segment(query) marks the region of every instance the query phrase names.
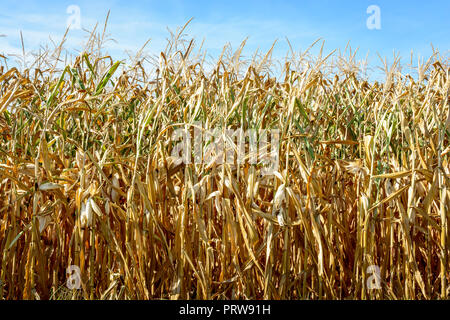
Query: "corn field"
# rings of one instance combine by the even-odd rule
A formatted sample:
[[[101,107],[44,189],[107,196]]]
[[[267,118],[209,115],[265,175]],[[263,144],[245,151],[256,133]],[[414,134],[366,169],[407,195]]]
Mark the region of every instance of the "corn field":
[[[282,76],[273,76],[272,51],[245,61],[241,56],[245,42],[233,53],[227,47],[214,64],[208,65],[202,54],[195,54],[195,42],[183,40],[182,29],[169,39],[166,49],[146,67],[142,56],[118,62],[102,50],[106,34],[93,32],[84,49],[71,60],[64,57],[63,45],[40,53],[28,67],[7,67],[10,58],[0,55],[0,299],[448,299],[450,294],[449,253],[450,186],[449,143],[450,136],[449,59],[437,53],[417,65],[415,77],[404,72],[398,59],[385,65],[385,81],[365,80],[353,54],[292,53],[281,65]],[[264,130],[280,130],[277,170],[269,175],[261,174],[262,164],[182,163],[173,157],[173,132],[180,127],[191,133],[199,121],[206,128],[234,128]],[[80,286],[78,290],[67,286],[70,265],[80,268]]]

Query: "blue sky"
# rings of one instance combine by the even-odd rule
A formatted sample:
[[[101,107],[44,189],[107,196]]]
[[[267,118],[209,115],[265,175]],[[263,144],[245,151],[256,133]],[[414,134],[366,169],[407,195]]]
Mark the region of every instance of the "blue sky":
[[[368,52],[370,64],[379,64],[378,54],[391,58],[394,50],[402,56],[404,62],[408,62],[411,50],[417,55],[428,57],[432,52],[430,43],[443,54],[448,54],[450,47],[450,0],[409,1],[360,0],[312,1],[301,0],[293,1],[213,1],[182,1],[178,0],[158,1],[87,0],[53,1],[24,1],[0,0],[0,36],[0,54],[21,52],[20,32],[22,30],[26,51],[35,50],[41,45],[60,40],[66,29],[66,21],[70,15],[66,11],[68,6],[75,5],[80,7],[81,27],[91,29],[97,21],[102,26],[109,8],[111,12],[107,30],[118,43],[110,42],[108,46],[109,52],[121,59],[124,55],[124,50],[136,51],[149,39],[148,51],[155,54],[164,47],[168,27],[173,30],[194,17],[186,32],[191,37],[195,37],[199,44],[204,39],[204,47],[212,55],[218,54],[228,41],[236,49],[243,39],[249,37],[244,53],[249,55],[257,49],[268,50],[274,41],[278,40],[274,53],[274,57],[283,57],[288,49],[286,36],[295,50],[305,49],[318,38],[325,40],[325,53],[339,48],[343,50],[349,41],[353,49],[359,48],[359,55],[362,59]],[[369,30],[365,23],[370,14],[365,11],[370,5],[377,5],[380,9],[381,30]],[[74,49],[79,48],[87,33],[81,30],[69,30],[67,46]]]

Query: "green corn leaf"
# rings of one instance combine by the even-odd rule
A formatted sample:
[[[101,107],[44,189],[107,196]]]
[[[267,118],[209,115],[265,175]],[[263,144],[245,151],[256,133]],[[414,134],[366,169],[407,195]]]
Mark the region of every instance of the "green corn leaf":
[[[53,102],[54,98],[57,94],[59,92],[59,88],[61,84],[64,79],[64,77],[66,73],[69,69],[68,65],[64,70],[60,77],[59,81],[57,83],[53,89],[52,93],[51,94],[46,103],[47,107],[51,106],[52,102]]]
[[[122,61],[117,61],[117,62],[113,64],[106,74],[104,75],[102,79],[98,85],[96,89],[95,95],[96,95],[100,94],[112,76],[119,66],[121,62]]]
[[[81,80],[79,76],[78,71],[76,68],[71,68],[71,72],[78,84],[82,90],[86,90],[86,89],[83,82]]]

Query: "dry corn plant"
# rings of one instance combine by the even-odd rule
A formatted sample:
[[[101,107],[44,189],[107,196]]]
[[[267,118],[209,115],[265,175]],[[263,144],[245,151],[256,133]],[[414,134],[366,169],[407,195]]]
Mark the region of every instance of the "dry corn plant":
[[[8,68],[8,58],[1,56],[0,83],[0,299],[448,299],[450,292],[449,260],[450,154],[449,62],[437,53],[417,66],[417,78],[402,72],[397,58],[391,66],[385,63],[386,79],[383,83],[363,79],[353,53],[312,57],[306,52],[286,58],[282,77],[270,77],[271,51],[246,62],[240,56],[245,43],[234,53],[226,49],[215,63],[206,67],[204,53],[194,54],[195,41],[183,41],[184,27],[172,35],[165,50],[155,59],[141,53],[128,61],[115,61],[101,50],[106,34],[93,31],[84,50],[72,60],[65,58],[62,44],[52,51],[41,52],[27,68]],[[207,128],[278,129],[280,134],[278,170],[269,175],[261,174],[262,163],[185,163],[174,158],[172,133],[179,127],[191,132],[199,121]],[[76,265],[80,271],[80,289],[67,288],[67,267]]]

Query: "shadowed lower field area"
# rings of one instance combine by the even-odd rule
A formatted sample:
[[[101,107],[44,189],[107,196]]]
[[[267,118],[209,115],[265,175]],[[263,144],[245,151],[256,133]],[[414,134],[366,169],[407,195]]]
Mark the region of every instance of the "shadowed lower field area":
[[[206,66],[193,52],[194,42],[180,39],[181,31],[174,35],[149,71],[142,56],[121,62],[101,53],[102,36],[93,34],[84,51],[67,63],[60,47],[37,56],[32,68],[7,67],[7,58],[2,56],[0,74],[0,299],[449,299],[449,260],[450,154],[449,62],[438,53],[418,64],[416,77],[402,72],[398,60],[386,66],[385,82],[364,80],[352,55],[309,56],[306,52],[282,62],[282,76],[271,76],[271,51],[242,65],[241,48],[229,55],[227,49],[215,64]],[[199,121],[205,129],[280,130],[276,172],[262,175],[262,163],[184,163],[173,157],[173,132],[180,127],[191,133]],[[67,282],[75,276],[66,272],[71,265],[80,268],[80,289],[68,289]]]

